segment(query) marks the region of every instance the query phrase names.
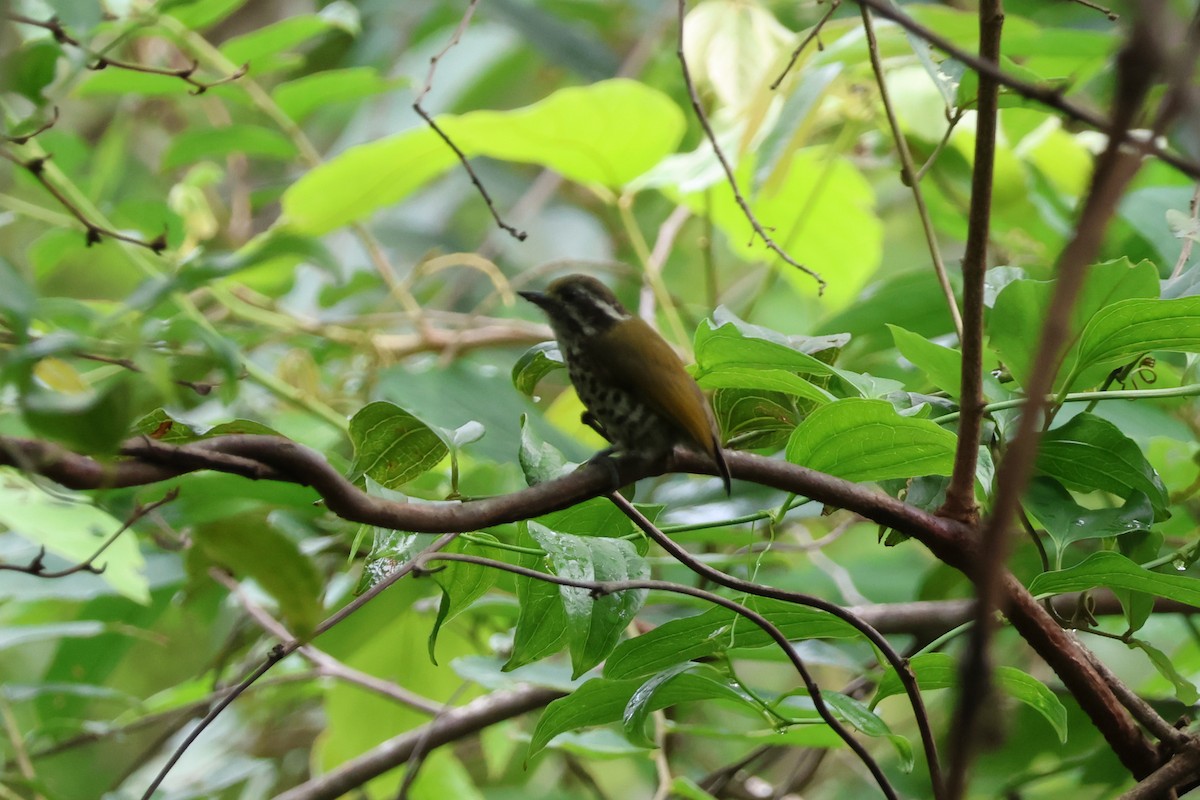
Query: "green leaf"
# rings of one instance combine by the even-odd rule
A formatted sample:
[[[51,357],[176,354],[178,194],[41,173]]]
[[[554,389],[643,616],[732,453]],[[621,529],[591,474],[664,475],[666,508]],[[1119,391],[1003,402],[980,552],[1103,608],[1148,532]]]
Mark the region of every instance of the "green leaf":
[[[434,431],[410,413],[388,402],[377,401],[369,404],[356,413],[349,423],[349,435],[354,447],[355,457],[352,471],[355,476],[365,474],[386,488],[395,489],[437,465],[449,452],[448,447]]]
[[[1019,384],[1026,387],[1030,376],[1038,338],[1054,289],[1053,281],[1015,280],[1006,285],[997,296],[987,324],[990,343]],[[1073,343],[1062,363],[1073,364],[1079,345],[1077,338],[1097,313],[1107,306],[1133,298],[1157,298],[1159,291],[1157,268],[1151,263],[1144,261],[1134,265],[1126,257],[1093,266],[1089,271],[1078,300],[1071,312],[1068,341]],[[1054,386],[1062,389],[1065,377],[1061,372]]]
[[[1156,521],[1167,519],[1169,500],[1165,486],[1136,443],[1109,421],[1090,413],[1080,413],[1062,426],[1051,430],[1043,436],[1035,466],[1039,473],[1057,479],[1069,488],[1085,492],[1100,490],[1125,498],[1136,492],[1144,493],[1153,505]]]
[[[546,341],[533,346],[523,353],[512,368],[512,382],[515,388],[526,396],[532,397],[538,383],[544,376],[565,366],[557,341]]]
[[[1067,741],[1067,710],[1051,690],[1035,678],[1013,667],[999,666],[994,670],[993,679],[1005,693],[1039,713],[1045,718],[1063,743]],[[954,687],[958,685],[959,669],[957,661],[949,654],[939,653],[927,653],[910,658],[909,665],[916,678],[918,687],[923,691]],[[886,697],[904,694],[904,689],[894,669],[888,668],[880,681],[872,704],[872,708]]]
[[[692,673],[693,677],[710,682],[711,699],[723,698],[755,707],[749,700],[729,684],[727,679],[710,666],[689,662],[672,666],[651,677],[632,694],[623,712],[622,721],[626,737],[631,743],[642,747],[651,748],[656,746],[651,736],[647,733],[646,724],[651,713],[661,708],[659,695],[679,674]]]
[[[34,625],[10,625],[0,630],[0,651],[34,643],[70,638],[91,638],[110,632],[109,626],[94,620],[80,620]]]
[[[931,475],[949,475],[953,467],[956,438],[954,434],[927,420],[900,416],[889,402],[875,400],[847,399],[816,409],[799,425],[790,438],[786,454],[789,461],[852,481],[863,482]]]
[[[51,440],[61,442],[74,449],[88,454],[112,454],[128,433],[138,394],[145,392],[147,384],[136,382],[127,376],[121,376],[102,389],[69,394],[48,389],[33,384],[19,396],[23,418],[32,430]]]
[[[676,146],[685,130],[682,112],[667,95],[638,82],[615,78],[588,86],[562,88],[533,105],[510,111],[473,111],[459,116],[441,115],[435,121],[468,157],[482,156],[551,168],[569,180],[618,188],[653,165]],[[285,191],[281,202],[288,227],[297,232],[319,235],[368,216],[376,210],[400,201],[458,162],[453,151],[431,128],[423,125],[397,135],[353,148],[312,170]]]
[[[162,10],[179,20],[184,25],[194,30],[200,30],[216,23],[232,14],[246,3],[246,0],[195,0],[194,2],[172,3]]]
[[[460,561],[440,561],[435,563],[441,568],[431,575],[443,592],[437,616],[429,637],[429,659],[436,664],[435,649],[438,634],[442,627],[468,608],[474,601],[481,597],[495,584],[498,574],[495,568]],[[485,556],[490,555],[477,543],[458,537],[446,548],[445,552]],[[495,537],[485,533],[475,533],[476,537],[497,542]]]
[[[319,109],[332,105],[353,101],[391,90],[407,83],[407,79],[385,78],[371,67],[356,67],[347,69],[331,70],[306,76],[278,85],[271,94],[276,102],[293,120],[300,121]]]
[[[537,754],[559,733],[622,720],[636,693],[647,684],[643,679],[613,680],[606,678],[596,678],[586,682],[571,694],[548,705],[538,722],[531,739],[527,759]],[[689,671],[679,671],[672,675],[652,692],[638,713],[654,711],[687,702],[718,699],[745,703],[743,697],[722,681],[705,674],[694,674]]]
[[[516,576],[516,591],[519,608],[511,654],[502,669],[507,672],[527,665],[558,651],[566,640],[567,623],[562,596],[557,586],[546,581],[522,576]],[[528,553],[521,553],[518,560],[519,565],[531,569],[540,569],[544,567],[544,558]],[[521,545],[526,546],[537,545],[526,529],[528,524],[521,523]]]
[[[1143,639],[1131,638],[1126,642],[1129,646],[1141,649],[1147,656],[1157,671],[1173,685],[1177,700],[1187,706],[1193,706],[1200,698],[1200,694],[1197,690],[1196,684],[1180,673],[1169,656],[1161,650]]]
[[[798,373],[800,374],[846,378],[846,374],[814,356],[801,350],[802,343],[760,327],[747,325],[739,320],[720,323],[710,322],[698,326],[694,341],[697,381],[707,381],[708,375],[730,370]],[[820,393],[821,400],[829,400],[828,396]]]
[[[528,423],[528,415],[522,414],[519,422],[521,434],[518,456],[518,460],[528,485],[533,486],[561,476],[566,468],[567,461],[560,451],[537,436]]]
[[[622,642],[605,662],[604,675],[610,679],[640,678],[668,668],[678,663],[703,659],[737,648],[758,648],[776,646],[775,641],[757,625],[731,610],[717,607],[698,615],[669,621],[638,637]],[[859,633],[847,623],[823,611],[787,602],[751,597],[743,604],[765,616],[790,640],[825,638],[854,638]]]
[[[1147,495],[1141,492],[1134,491],[1120,507],[1093,509],[1081,507],[1063,486],[1055,480],[1043,477],[1032,482],[1025,498],[1026,507],[1042,525],[1054,541],[1060,553],[1068,545],[1079,540],[1120,536],[1129,533],[1149,530],[1154,519],[1154,510]]]
[[[267,521],[265,514],[251,515],[243,514],[198,527],[192,535],[196,545],[207,558],[241,578],[251,578],[277,601],[280,611],[292,634],[299,637],[306,637],[321,619],[323,582],[313,562],[301,552],[297,545]]]
[[[784,370],[774,369],[756,369],[731,366],[722,366],[708,372],[698,379],[699,386],[706,389],[730,388],[745,389],[755,389],[794,395],[821,404],[833,401],[835,397],[826,390],[795,374]]]
[[[712,405],[719,427],[727,441],[737,440],[738,446],[744,449],[768,448],[777,449],[783,447],[792,431],[803,416],[795,397],[783,393],[758,390],[728,389],[718,389],[712,395]]]
[[[274,129],[248,124],[236,124],[214,128],[190,128],[173,136],[162,157],[160,169],[167,171],[205,159],[218,159],[234,153],[252,157],[280,160],[289,160],[296,155],[295,146],[288,137]]]
[[[1147,352],[1162,351],[1200,352],[1200,297],[1193,296],[1169,300],[1147,299],[1129,299],[1104,308],[1093,317],[1083,332],[1073,373],[1078,374],[1091,367],[1113,367],[1126,363]]]
[[[1145,569],[1118,553],[1110,551],[1101,551],[1090,555],[1080,563],[1067,569],[1039,574],[1029,585],[1029,591],[1037,596],[1082,591],[1100,586],[1143,592],[1193,605],[1200,604],[1200,580],[1184,576],[1162,574]]]
[[[612,651],[624,630],[644,603],[646,590],[627,590],[594,598],[588,589],[561,586],[560,593],[567,620],[567,637],[573,669],[572,677],[577,678],[604,660]],[[577,536],[557,533],[535,522],[530,522],[529,532],[547,554],[546,561],[553,574],[570,579],[589,581],[616,581],[650,578],[649,567],[631,544],[624,540]]]
[[[332,24],[321,16],[309,14],[299,14],[269,24],[228,40],[221,47],[221,53],[235,65],[261,61],[267,57],[296,47],[330,29]],[[252,63],[257,74],[258,63]]]

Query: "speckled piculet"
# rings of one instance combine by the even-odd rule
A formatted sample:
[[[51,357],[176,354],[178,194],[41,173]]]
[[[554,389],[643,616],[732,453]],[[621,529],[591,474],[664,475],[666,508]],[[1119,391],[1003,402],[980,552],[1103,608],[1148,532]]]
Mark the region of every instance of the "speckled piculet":
[[[715,462],[726,491],[730,492],[730,473],[721,452],[719,431],[708,401],[671,346],[643,320],[629,313],[606,286],[588,275],[569,275],[553,281],[545,292],[524,291],[519,294],[540,307],[548,317],[568,369],[570,379],[587,410],[583,419],[613,444],[615,452],[653,459],[664,458],[678,445],[706,454]]]

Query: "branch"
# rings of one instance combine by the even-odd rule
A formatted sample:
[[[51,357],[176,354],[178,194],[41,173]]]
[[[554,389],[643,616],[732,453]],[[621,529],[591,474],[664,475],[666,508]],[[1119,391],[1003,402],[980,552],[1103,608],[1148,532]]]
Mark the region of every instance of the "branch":
[[[1060,87],[1030,82],[1007,73],[993,64],[963,49],[896,9],[889,0],[852,0],[868,7],[879,16],[894,22],[908,32],[927,42],[978,73],[981,77],[986,75],[1019,95],[1055,110],[1070,118],[1115,137],[1118,144],[1131,144],[1144,153],[1156,157],[1186,175],[1200,180],[1200,164],[1162,148],[1150,137],[1144,138],[1128,129],[1113,131],[1109,120],[1097,113],[1066,100]]]
[[[331,512],[351,521],[416,532],[468,531],[548,513],[612,491],[614,478],[606,465],[591,463],[564,477],[511,494],[463,503],[400,504],[364,494],[333,470],[318,453],[278,436],[222,436],[187,445],[152,444],[143,451],[149,462],[135,458],[108,464],[38,441],[0,436],[0,463],[48,476],[69,488],[80,489],[137,485],[161,481],[204,468],[243,475],[245,463],[256,463],[261,477],[312,486],[324,499]],[[936,516],[873,489],[787,462],[730,450],[723,452],[733,477],[806,497],[823,504],[848,509],[920,541],[939,559],[970,576],[976,559],[970,527]],[[1155,757],[1104,680],[1077,654],[1073,641],[1014,577],[1004,571],[1005,610],[1013,624],[1036,652],[1055,670],[1117,754],[1139,776],[1153,770]],[[621,459],[613,461],[621,485],[664,472],[664,465]],[[715,466],[706,458],[679,449],[674,455],[674,467],[685,472],[715,475]],[[317,632],[327,630],[395,579],[391,576],[321,625]]]
[[[979,74],[974,160],[967,237],[962,265],[964,318],[961,333],[962,366],[960,392],[960,416],[953,472],[940,513],[976,526],[979,510],[975,498],[976,468],[983,420],[984,292],[998,121],[999,84],[993,77]],[[980,595],[969,645],[962,666],[959,692],[950,736],[951,758],[948,786],[951,798],[963,797],[968,781],[968,773],[974,750],[974,736],[980,712],[987,707],[991,691],[991,672],[987,657],[996,620],[991,601],[994,589],[986,579],[978,583]],[[980,59],[999,64],[1004,13],[1001,0],[984,0],[979,7]],[[998,554],[988,552],[986,540],[980,563]]]
[[[197,61],[192,60],[189,66],[182,68],[155,67],[143,64],[115,59],[90,49],[68,33],[57,17],[42,21],[19,14],[5,14],[6,18],[14,22],[43,28],[51,33],[56,42],[74,47],[84,53],[88,57],[95,60],[86,67],[95,72],[109,67],[130,71],[178,78],[194,88],[189,92],[194,95],[202,94],[210,88],[237,80],[247,74],[249,67],[248,62],[227,76],[211,81],[200,81],[193,76],[199,65]]]
[[[928,716],[915,677],[908,664],[879,632],[852,612],[835,604],[814,596],[764,586],[754,582],[736,578],[704,564],[667,536],[623,496],[615,492],[608,495],[609,499],[650,538],[676,560],[698,575],[718,585],[751,595],[775,599],[821,610],[846,622],[866,637],[895,671],[909,699],[921,737],[928,765],[933,799],[944,797],[939,757]]]

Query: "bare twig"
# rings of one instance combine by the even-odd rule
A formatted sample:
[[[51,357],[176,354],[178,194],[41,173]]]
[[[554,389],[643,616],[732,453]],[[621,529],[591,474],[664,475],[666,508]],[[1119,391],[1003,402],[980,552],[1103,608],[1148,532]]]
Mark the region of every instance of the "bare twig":
[[[949,279],[937,240],[937,235],[927,208],[907,140],[901,128],[892,104],[886,82],[870,12],[867,7],[861,5],[860,10],[867,39],[868,51],[883,105],[901,163],[903,182],[911,188],[917,213],[920,220],[933,266],[959,339],[963,340],[963,319]]]
[[[939,758],[928,716],[916,680],[908,664],[882,635],[863,620],[846,609],[815,596],[763,586],[754,582],[739,579],[715,569],[698,560],[660,530],[639,510],[618,492],[608,494],[608,499],[615,505],[671,557],[708,581],[747,594],[779,600],[822,610],[849,624],[861,633],[883,654],[884,658],[895,671],[907,694],[919,729],[928,765],[934,800],[944,797]]]
[[[1099,113],[1082,107],[1065,99],[1060,87],[1034,83],[1012,75],[960,47],[926,27],[921,25],[892,5],[891,0],[852,0],[857,3],[868,6],[879,16],[890,20],[982,75],[986,75],[1020,95],[1059,112],[1070,118],[1117,137],[1117,144],[1132,144],[1144,153],[1158,158],[1184,174],[1200,180],[1200,163],[1164,149],[1151,137],[1135,136],[1129,128],[1113,130],[1109,120]]]
[[[401,686],[353,668],[310,644],[297,647],[297,652],[323,675],[351,683],[406,706],[428,714],[438,714],[442,709],[442,705],[412,692]],[[250,617],[265,631],[284,642],[296,639],[283,625],[250,599],[239,583],[225,571],[215,566],[208,570],[209,575],[237,598],[238,602]]]
[[[810,276],[818,283],[818,295],[822,294],[827,284],[819,274],[797,262],[780,247],[766,231],[754,214],[739,189],[734,171],[720,146],[702,105],[688,66],[683,46],[684,38],[684,23],[686,12],[686,0],[678,0],[678,31],[677,56],[681,65],[681,71],[692,107],[724,172],[736,202],[755,232],[767,247],[786,263]]]
[[[116,69],[177,78],[192,86],[191,94],[197,95],[202,94],[210,88],[237,80],[247,74],[249,67],[248,63],[224,77],[210,81],[200,81],[193,76],[199,66],[198,61],[192,60],[189,66],[181,68],[154,67],[149,65],[115,59],[90,49],[68,33],[57,17],[42,21],[19,14],[5,14],[6,18],[14,22],[43,28],[49,31],[57,43],[69,45],[79,50],[94,61],[88,65],[88,69],[96,71],[111,67]]]
[[[191,745],[221,712],[264,675],[277,663],[295,651],[304,643],[299,640],[293,639],[287,642],[276,645],[264,660],[215,704],[176,748],[142,795],[142,800],[150,800],[169,772]],[[397,568],[385,578],[329,617],[315,628],[311,638],[315,638],[341,622],[394,583],[412,572],[416,564],[415,559]],[[455,538],[455,534],[444,534],[423,550],[422,554],[432,553],[446,546]]]
[[[822,29],[839,7],[842,0],[830,0],[830,6],[792,53],[787,64],[778,76],[770,85],[770,90],[777,90],[797,62],[800,55],[813,40],[817,40],[817,47],[819,51],[823,49],[820,39],[820,33]]]
[[[1071,0],[1078,4],[1102,13],[1111,21],[1118,21],[1121,17],[1110,9],[1089,0]]]
[[[29,172],[58,202],[72,216],[85,227],[87,246],[100,243],[103,236],[122,241],[148,249],[157,254],[161,253],[167,245],[165,232],[151,240],[145,240],[103,227],[90,220],[77,205],[66,196],[45,174],[45,165],[50,156],[46,155],[24,160],[4,148],[0,148],[0,156]]]
[[[81,572],[97,574],[103,573],[107,565],[97,568],[94,562],[116,541],[118,537],[146,515],[177,498],[179,493],[179,488],[172,488],[163,498],[146,505],[138,505],[124,523],[101,543],[93,554],[83,561],[61,570],[46,570],[44,565],[45,551],[44,546],[30,563],[24,566],[4,564],[0,564],[0,570],[20,572],[48,579],[55,579]]]
[[[895,790],[871,755],[838,720],[822,698],[821,691],[796,651],[790,644],[786,636],[764,616],[742,604],[703,589],[666,581],[642,579],[611,581],[580,580],[550,574],[508,563],[466,554],[452,553],[438,553],[418,556],[416,560],[419,569],[427,569],[426,565],[432,561],[452,561],[475,564],[502,570],[517,575],[558,585],[589,590],[595,598],[632,590],[661,591],[699,598],[732,611],[756,625],[778,645],[799,675],[818,714],[822,719],[856,755],[872,774],[886,798],[897,798]]]
[[[1009,546],[1009,532],[1033,466],[1043,421],[1044,399],[1051,387],[1068,340],[1070,314],[1083,284],[1088,265],[1094,261],[1105,230],[1126,187],[1140,166],[1142,153],[1122,146],[1162,65],[1159,32],[1163,2],[1156,0],[1142,4],[1143,9],[1118,60],[1117,89],[1108,147],[1097,160],[1091,188],[1085,200],[1074,235],[1060,257],[1054,291],[1046,315],[1030,380],[1024,388],[1031,401],[1025,406],[1017,429],[998,470],[998,484],[991,517],[984,527],[973,571],[979,600],[977,619],[988,621],[976,629],[964,663],[964,705],[982,705],[982,696],[966,696],[967,681],[977,691],[985,686],[989,617],[998,604],[1006,578],[1003,569]],[[1147,764],[1128,762],[1138,778],[1145,776]],[[972,722],[969,718],[957,728],[959,735],[967,734]],[[969,717],[972,713],[962,708],[962,714]],[[959,739],[964,748],[970,744]]]
[[[455,154],[484,200],[487,207],[498,227],[504,230],[520,242],[527,238],[527,233],[505,222],[497,209],[493,200],[471,165],[467,156],[423,107],[422,102],[431,89],[439,61],[458,43],[468,27],[479,0],[469,0],[467,7],[450,39],[443,49],[430,58],[430,64],[424,85],[415,98],[412,108]]]

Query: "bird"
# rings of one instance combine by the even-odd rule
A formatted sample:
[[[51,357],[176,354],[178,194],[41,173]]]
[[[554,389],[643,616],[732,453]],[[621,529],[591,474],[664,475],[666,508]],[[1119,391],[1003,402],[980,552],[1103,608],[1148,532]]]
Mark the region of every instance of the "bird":
[[[666,458],[678,444],[707,455],[715,464],[727,494],[731,492],[731,475],[721,450],[720,433],[709,401],[670,345],[646,322],[630,313],[603,282],[587,275],[571,274],[552,281],[544,292],[526,290],[518,293],[544,311],[559,345],[570,379],[586,409],[581,419],[614,445],[597,456],[617,453],[655,460]]]

